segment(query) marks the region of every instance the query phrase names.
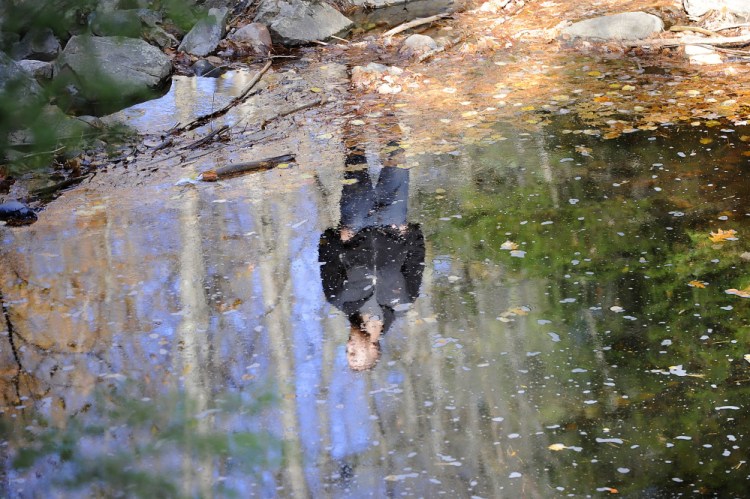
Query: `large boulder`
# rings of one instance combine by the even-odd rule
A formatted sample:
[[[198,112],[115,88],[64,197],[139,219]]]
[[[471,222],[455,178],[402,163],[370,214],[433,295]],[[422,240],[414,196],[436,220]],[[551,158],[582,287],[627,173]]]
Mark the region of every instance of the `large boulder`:
[[[85,102],[91,104],[96,112],[114,109],[123,105],[152,97],[155,89],[163,87],[168,80],[172,70],[171,60],[165,54],[143,40],[118,37],[100,37],[74,36],[69,41],[56,64],[55,81],[64,85],[77,100],[74,107],[80,107]]]
[[[44,61],[52,61],[57,57],[61,49],[60,43],[55,36],[51,29],[47,28],[31,30],[18,42],[13,45],[11,54],[15,60],[32,59]]]
[[[183,39],[177,50],[201,57],[204,57],[216,50],[225,33],[227,19],[229,11],[225,8],[211,8],[206,17],[198,21]]]
[[[642,12],[628,12],[588,19],[573,24],[563,29],[561,34],[576,38],[583,38],[605,40],[634,40],[647,38],[663,30],[664,26],[663,22],[658,16]]]
[[[316,41],[323,40],[346,31],[353,25],[352,21],[344,16],[328,4],[317,1],[291,0],[261,0],[254,22],[265,24],[269,28],[274,42],[292,46],[305,44]]]
[[[747,0],[683,0],[683,6],[689,17],[694,19],[702,16],[713,10],[731,17],[742,19],[750,19],[750,2]]]

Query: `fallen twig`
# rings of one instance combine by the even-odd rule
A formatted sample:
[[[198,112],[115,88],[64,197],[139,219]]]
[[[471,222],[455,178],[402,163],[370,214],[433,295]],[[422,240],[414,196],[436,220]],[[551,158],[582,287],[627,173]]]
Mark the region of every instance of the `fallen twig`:
[[[220,135],[229,129],[229,125],[224,125],[211,132],[207,135],[195,141],[180,148],[180,150],[197,148],[210,142],[216,137]]]
[[[272,168],[281,163],[294,161],[295,156],[290,154],[283,155],[256,161],[238,163],[224,166],[213,170],[207,170],[200,174],[199,179],[208,182],[216,181],[222,178],[252,171],[264,170]]]
[[[70,178],[53,185],[33,190],[30,193],[32,197],[43,198],[49,197],[61,190],[79,183],[87,178],[91,177],[91,174],[87,174]]]
[[[719,36],[717,33],[700,27],[692,26],[686,26],[676,25],[669,28],[669,31],[675,32],[679,32],[690,31],[703,34],[709,36]]]
[[[248,96],[254,87],[271,66],[273,61],[269,59],[264,66],[253,78],[240,95],[239,95],[222,108],[207,115],[202,116],[175,130],[175,133],[192,130],[201,126],[216,118],[224,115],[232,108],[244,101]]]
[[[382,37],[387,38],[391,37],[397,34],[412,28],[431,23],[438,20],[452,16],[448,13],[443,13],[428,17],[416,19],[405,23],[383,33]]]
[[[744,45],[750,43],[750,34],[731,37],[717,37],[709,38],[687,37],[676,39],[650,39],[628,42],[628,46],[649,46],[664,47],[688,45]]]
[[[262,121],[260,127],[263,131],[267,125],[274,120],[282,118],[294,113],[314,107],[321,104],[325,102],[325,98],[319,98],[311,102],[303,104],[298,106],[279,113],[269,118]]]

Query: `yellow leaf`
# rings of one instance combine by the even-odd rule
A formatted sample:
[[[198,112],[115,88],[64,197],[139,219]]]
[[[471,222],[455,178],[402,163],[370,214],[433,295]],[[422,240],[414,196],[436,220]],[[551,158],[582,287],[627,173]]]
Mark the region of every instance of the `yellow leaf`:
[[[603,76],[602,75],[602,73],[598,71],[591,71],[587,73],[588,76],[597,77]]]
[[[714,120],[710,120],[705,123],[705,125],[708,127],[715,127],[721,125],[721,122]]]
[[[322,92],[322,89],[318,87],[313,87],[309,89],[311,90],[309,91],[316,93]]]
[[[632,85],[624,85],[622,88],[623,91],[630,91],[635,90],[636,87]]]
[[[692,287],[701,288],[701,289],[706,287],[706,283],[700,281],[694,280],[691,281],[687,284]]]
[[[532,111],[536,108],[533,106],[526,106],[521,108],[522,111]]]
[[[279,163],[277,166],[277,168],[281,169],[285,169],[290,168],[290,164],[288,163]]]
[[[737,238],[736,236],[737,232],[733,229],[726,230],[718,229],[717,233],[711,232],[709,238],[711,241],[716,243],[721,242],[727,240],[736,240]]]
[[[566,447],[564,444],[560,443],[555,443],[557,444],[552,444],[548,446],[548,449],[554,451],[560,451],[565,449]]]
[[[700,143],[705,145],[710,144],[714,141],[713,140],[712,138],[705,137],[700,139]]]
[[[342,179],[342,184],[347,185],[351,185],[356,183],[359,181],[356,179],[344,179],[343,181]]]
[[[750,136],[746,135],[743,135],[739,137],[740,141],[741,141],[745,142],[750,141]]]

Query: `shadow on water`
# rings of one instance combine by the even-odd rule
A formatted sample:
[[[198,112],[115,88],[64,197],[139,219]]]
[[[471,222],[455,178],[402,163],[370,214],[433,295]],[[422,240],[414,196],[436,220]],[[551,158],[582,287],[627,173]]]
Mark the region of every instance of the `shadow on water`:
[[[177,388],[199,402],[186,431],[209,418],[212,432],[265,432],[284,445],[267,447],[282,461],[253,464],[248,475],[235,468],[247,457],[226,441],[220,459],[203,458],[194,470],[199,483],[267,496],[359,496],[546,497],[619,493],[639,497],[688,495],[743,496],[746,489],[750,422],[742,416],[750,403],[748,351],[750,194],[746,181],[748,131],[737,128],[664,126],[606,141],[591,135],[583,124],[567,116],[553,119],[540,133],[523,133],[512,124],[497,124],[490,138],[445,154],[411,152],[396,123],[369,121],[360,133],[343,132],[344,152],[336,165],[321,165],[315,173],[277,169],[225,183],[181,190],[155,189],[112,205],[95,192],[80,192],[74,209],[20,230],[1,231],[0,290],[12,329],[0,335],[2,421],[33,433],[40,427],[67,429],[90,425],[116,428],[79,441],[76,452],[89,457],[88,443],[115,432],[126,443],[160,417],[157,402]],[[4,435],[3,495],[18,497],[51,489],[47,476],[60,470],[75,475],[76,460],[45,460],[21,468],[16,459],[38,444]],[[156,401],[137,424],[109,416],[94,394],[121,375],[135,381],[128,399]],[[254,419],[228,407],[216,413],[218,393],[254,402],[254,386],[271,386],[277,399]],[[176,466],[193,454],[173,441],[161,463]]]

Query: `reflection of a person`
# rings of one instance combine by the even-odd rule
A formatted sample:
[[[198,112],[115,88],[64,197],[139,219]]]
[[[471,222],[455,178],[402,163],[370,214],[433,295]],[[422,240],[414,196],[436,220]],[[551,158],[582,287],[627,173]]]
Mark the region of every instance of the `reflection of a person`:
[[[350,333],[347,345],[347,359],[351,370],[364,370],[374,367],[380,356],[380,338],[389,328],[398,312],[406,310],[417,297],[421,283],[425,251],[423,236],[419,225],[407,223],[407,204],[409,180],[409,170],[394,165],[403,150],[395,144],[389,144],[390,151],[375,186],[371,182],[364,153],[351,149],[346,159],[347,167],[340,205],[341,219],[339,228],[326,230],[321,236],[319,250],[323,288],[328,301],[346,314],[350,323]]]

